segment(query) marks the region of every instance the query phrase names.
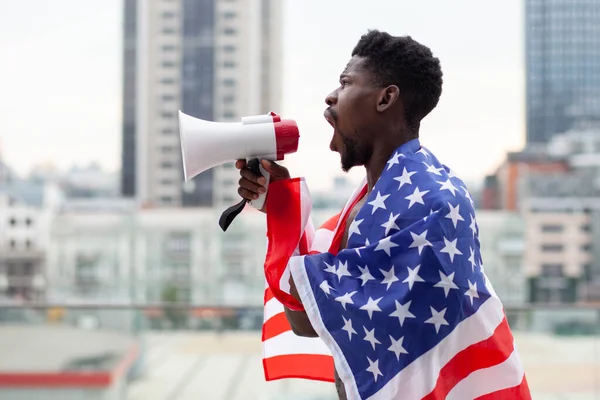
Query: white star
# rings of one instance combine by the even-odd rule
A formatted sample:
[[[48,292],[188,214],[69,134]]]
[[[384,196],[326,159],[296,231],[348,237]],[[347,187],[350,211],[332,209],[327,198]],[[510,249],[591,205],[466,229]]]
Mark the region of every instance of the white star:
[[[427,230],[424,231],[424,232],[419,235],[416,234],[412,232],[410,232],[410,234],[413,240],[413,243],[408,247],[410,248],[408,249],[417,247],[419,255],[420,255],[425,246],[432,246],[432,245],[426,238]]]
[[[377,344],[381,344],[375,337],[375,331],[374,333],[375,328],[374,328],[370,331],[368,331],[364,326],[365,336],[364,340],[369,342],[371,343],[374,350],[375,350],[375,345]]]
[[[471,196],[469,192],[465,187],[461,187],[465,193],[465,197],[470,201],[473,206],[474,206],[474,201]]]
[[[368,238],[366,238],[365,241],[365,247],[366,247],[370,246],[370,243]]]
[[[349,293],[348,292],[342,296],[335,298],[335,301],[337,301],[341,303],[344,309],[345,311],[346,309],[346,305],[349,304],[354,304],[353,299],[352,301],[351,297],[358,292],[354,291]]]
[[[410,305],[412,300],[407,302],[406,304],[402,305],[396,300],[395,301],[396,309],[393,313],[388,316],[393,317],[397,317],[399,321],[401,328],[406,318],[416,318],[409,310]]]
[[[477,286],[477,283],[471,283],[470,279],[469,281],[468,279],[469,289],[464,295],[470,297],[471,305],[473,305],[473,299],[475,298],[479,298]]]
[[[325,272],[327,272],[331,273],[336,274],[336,269],[335,265],[329,265],[328,263],[324,262],[325,266],[326,264]]]
[[[341,281],[341,278],[344,276],[353,276],[349,273],[348,269],[348,265],[347,262],[342,263],[340,260],[338,266],[336,273],[336,274],[338,277],[339,281]]]
[[[425,282],[418,274],[421,265],[417,265],[414,269],[407,267],[408,272],[408,276],[401,282],[404,283],[408,283],[409,287],[409,290],[411,290],[415,282]]]
[[[425,162],[422,163],[424,164],[428,167],[426,171],[433,174],[437,175],[442,176],[441,172],[439,172],[443,170],[443,168],[437,168],[432,165],[430,165]]]
[[[348,233],[348,241],[352,235],[352,234],[356,234],[361,235],[360,229],[358,228],[361,223],[363,222],[363,219],[359,220],[353,220],[351,224]]]
[[[390,334],[391,346],[387,349],[390,351],[394,352],[397,357],[398,362],[399,360],[400,354],[408,354],[408,353],[404,347],[402,346],[403,342],[403,337],[400,337],[398,340],[394,339]]]
[[[471,253],[469,258],[468,261],[471,262],[472,266],[472,271],[474,274],[474,270],[476,265],[475,257],[475,253],[472,247],[470,247],[470,253]]]
[[[389,290],[390,286],[395,282],[400,280],[395,276],[395,272],[393,264],[389,271],[385,271],[382,269],[380,269],[381,273],[384,275],[384,279],[382,280],[381,284],[387,284],[387,286],[386,290]]]
[[[391,248],[400,246],[398,244],[391,242],[391,237],[386,237],[378,242],[377,247],[376,245],[375,251],[382,250],[389,256],[391,256]]]
[[[333,289],[328,283],[326,280],[322,280],[324,281],[318,286],[328,295],[330,294],[330,290]]]
[[[456,272],[453,272],[447,276],[441,271],[439,271],[440,277],[440,281],[433,286],[435,287],[439,287],[443,288],[446,297],[448,296],[450,289],[458,289],[458,287],[453,281],[455,273]]]
[[[440,190],[447,190],[451,192],[454,197],[455,195],[456,190],[458,190],[452,183],[450,179],[448,179],[444,182],[436,182],[441,185]]]
[[[378,190],[377,194],[376,199],[368,203],[370,205],[373,207],[372,211],[372,215],[374,214],[376,210],[380,208],[382,209],[386,209],[385,202],[384,204],[385,200],[389,197],[389,194],[387,195],[382,196]]]
[[[428,151],[423,147],[422,147],[415,153],[420,153],[424,155],[426,157],[430,156],[429,155]]]
[[[391,159],[387,162],[388,166],[387,170],[390,170],[394,164],[399,164],[399,157],[403,156],[403,155],[397,152],[390,158]]]
[[[374,361],[374,362],[370,360],[371,359],[367,357],[369,363],[369,367],[365,370],[372,373],[374,377],[374,380],[376,383],[378,376],[383,376],[378,366],[378,360]]]
[[[406,167],[404,167],[402,175],[399,176],[394,178],[393,179],[399,182],[399,185],[398,190],[400,190],[404,184],[412,184],[411,177],[413,175],[417,173],[416,171],[407,171]]]
[[[410,207],[416,203],[420,203],[420,204],[424,205],[423,196],[429,192],[429,190],[424,190],[426,191],[421,192],[418,187],[416,187],[414,192],[410,195],[406,196],[405,199],[410,200],[409,204],[407,208],[410,209]]]
[[[448,254],[452,263],[454,259],[455,254],[456,255],[460,255],[464,254],[457,248],[457,242],[458,238],[453,240],[454,241],[448,241],[444,236],[444,240],[445,246],[444,248],[440,250],[440,252]]]
[[[476,230],[477,230],[475,218],[473,215],[469,214],[471,221],[470,226],[469,226],[472,231],[474,237],[476,234]]]
[[[455,229],[458,221],[465,221],[461,215],[460,214],[460,204],[459,204],[455,207],[450,203],[448,203],[448,204],[450,208],[450,213],[449,213],[444,217],[452,220],[454,227]]]
[[[396,219],[400,216],[400,213],[396,215],[392,214],[391,212],[388,221],[382,224],[381,226],[385,228],[385,234],[383,235],[387,236],[391,229],[395,229],[398,230],[400,229],[396,223]]]
[[[381,311],[381,310],[378,305],[379,301],[384,297],[377,298],[379,299],[374,300],[370,297],[369,296],[368,302],[364,305],[359,308],[362,310],[366,310],[368,313],[370,319],[372,319],[372,315],[374,311]]]
[[[343,318],[345,323],[343,328],[341,329],[348,332],[349,340],[351,340],[352,336],[352,334],[357,334],[352,325],[352,322],[350,318],[347,321],[346,319],[343,315],[342,318]]]
[[[362,280],[362,282],[361,286],[363,286],[370,280],[374,280],[375,278],[370,274],[369,270],[366,266],[363,268],[359,266],[358,267],[361,273],[361,276],[358,278]]]
[[[445,308],[439,312],[432,307],[430,306],[432,317],[425,321],[425,323],[427,323],[434,324],[436,329],[436,333],[439,333],[440,327],[443,325],[449,325],[447,321],[446,321],[444,317],[445,317],[446,308]]]

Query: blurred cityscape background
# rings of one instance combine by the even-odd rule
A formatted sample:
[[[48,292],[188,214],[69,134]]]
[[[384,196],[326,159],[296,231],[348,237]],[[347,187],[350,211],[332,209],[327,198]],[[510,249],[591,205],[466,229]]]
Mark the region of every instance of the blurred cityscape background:
[[[316,225],[338,212],[353,189],[360,171],[342,176],[336,156],[327,154],[330,128],[320,121],[326,93],[333,89],[355,42],[370,27],[413,36],[440,56],[448,90],[421,132],[422,142],[466,178],[475,201],[485,270],[506,307],[535,399],[600,399],[600,0],[511,0],[497,4],[390,1],[346,2],[252,0],[107,0],[113,25],[106,32],[119,32],[113,47],[119,78],[109,83],[119,92],[118,129],[93,136],[98,143],[121,138],[108,157],[119,161],[116,168],[106,167],[102,146],[81,164],[78,147],[55,131],[29,137],[6,122],[24,108],[30,116],[22,124],[48,124],[25,104],[5,106],[15,92],[7,92],[0,116],[0,192],[0,399],[185,400],[283,399],[322,400],[337,398],[332,384],[298,380],[264,382],[260,350],[264,284],[265,215],[248,207],[223,234],[217,223],[220,213],[237,200],[238,172],[231,163],[217,167],[184,184],[177,121],[177,110],[207,120],[237,122],[241,117],[275,111],[297,120],[301,131],[301,151],[285,163],[292,171],[321,179],[313,191]],[[0,46],[12,66],[0,66],[3,85],[15,81],[33,98],[37,89],[28,86],[30,67],[20,63],[9,19],[26,32],[52,13],[44,1],[29,0],[1,5]],[[61,157],[38,157],[50,141],[63,142]],[[86,2],[70,3],[89,20],[97,10]],[[474,71],[473,64],[497,66],[461,78],[460,70]],[[60,118],[65,127],[79,110],[65,108]],[[61,60],[38,60],[37,69]],[[483,99],[457,93],[475,93],[482,86]],[[20,148],[19,140],[31,146],[31,155]],[[85,42],[87,33],[81,23],[79,34]],[[460,57],[448,54],[463,45]],[[85,79],[103,79],[97,71]],[[92,93],[80,102],[94,102]],[[84,124],[93,130],[96,120]],[[317,79],[309,71],[322,71]],[[395,13],[404,14],[397,24]]]

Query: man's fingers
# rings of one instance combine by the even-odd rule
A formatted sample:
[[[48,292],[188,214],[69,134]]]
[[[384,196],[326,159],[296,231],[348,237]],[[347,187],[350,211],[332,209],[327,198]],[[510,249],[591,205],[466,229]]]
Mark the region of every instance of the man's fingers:
[[[247,200],[254,200],[258,198],[258,194],[251,191],[243,187],[239,187],[238,190],[238,194],[243,198]]]
[[[287,168],[283,167],[272,161],[266,159],[262,159],[261,162],[263,168],[272,175],[279,178],[289,176],[289,172],[288,172]]]
[[[245,168],[240,171],[240,175],[245,179],[249,181],[257,184],[262,185],[266,184],[266,180],[263,176],[258,176],[251,171],[250,169]]]
[[[239,181],[239,186],[253,193],[262,193],[266,192],[266,188],[258,184],[248,180],[242,177]]]
[[[235,166],[236,168],[241,170],[241,169],[245,168],[247,163],[245,159],[239,159],[235,162]]]

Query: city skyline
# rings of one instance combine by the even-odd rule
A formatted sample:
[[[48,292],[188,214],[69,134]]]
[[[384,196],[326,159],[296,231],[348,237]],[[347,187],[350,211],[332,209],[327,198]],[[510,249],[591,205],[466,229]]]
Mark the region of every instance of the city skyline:
[[[444,90],[439,106],[423,123],[421,131],[422,142],[467,181],[480,181],[486,173],[491,173],[502,160],[506,151],[520,149],[525,139],[524,79],[522,1],[516,0],[485,6],[473,0],[462,1],[460,8],[440,1],[431,0],[417,4],[410,2],[375,2],[379,6],[367,17],[357,1],[307,2],[284,2],[283,107],[278,113],[296,119],[301,130],[300,149],[286,161],[293,175],[305,175],[313,188],[330,187],[334,176],[341,175],[338,156],[328,149],[331,129],[322,116],[325,95],[336,87],[338,77],[359,37],[370,28],[385,30],[397,35],[408,34],[430,47],[441,60],[444,73]],[[121,57],[122,9],[120,0],[104,1],[102,6],[65,1],[51,7],[37,0],[27,0],[14,5],[11,16],[0,16],[0,47],[11,61],[4,66],[0,79],[5,95],[0,102],[0,135],[5,161],[23,175],[35,165],[51,162],[63,170],[73,164],[86,164],[95,160],[110,171],[120,169],[121,83]],[[355,180],[362,175],[360,168],[350,172],[349,177]],[[307,19],[314,20],[310,29],[304,26]],[[310,162],[314,156],[320,157],[321,162]]]

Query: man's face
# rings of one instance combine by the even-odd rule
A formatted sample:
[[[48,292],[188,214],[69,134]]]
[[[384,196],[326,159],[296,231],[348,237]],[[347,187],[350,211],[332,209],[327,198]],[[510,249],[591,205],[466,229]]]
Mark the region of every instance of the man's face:
[[[330,145],[330,149],[339,153],[341,158],[342,170],[349,171],[352,167],[363,165],[369,160],[372,150],[374,121],[377,115],[376,110],[377,97],[380,89],[374,86],[371,73],[365,66],[364,58],[353,57],[349,62],[340,77],[340,86],[326,97],[326,102],[329,107],[324,111],[324,116],[334,129]]]

